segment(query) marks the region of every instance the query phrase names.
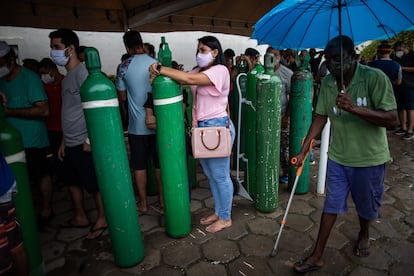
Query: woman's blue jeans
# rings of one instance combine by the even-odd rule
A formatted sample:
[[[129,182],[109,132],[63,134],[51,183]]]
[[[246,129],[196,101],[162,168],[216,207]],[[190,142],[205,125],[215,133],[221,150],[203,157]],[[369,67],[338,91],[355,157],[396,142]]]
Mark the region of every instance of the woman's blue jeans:
[[[199,160],[209,181],[215,205],[215,214],[222,220],[231,220],[231,211],[233,195],[233,184],[230,175],[230,155],[229,157],[217,158],[204,158]],[[198,122],[198,127],[223,126],[228,126],[228,117],[226,117],[209,119]],[[233,124],[230,119],[229,126],[232,138],[232,144],[234,143],[235,135],[235,129]]]

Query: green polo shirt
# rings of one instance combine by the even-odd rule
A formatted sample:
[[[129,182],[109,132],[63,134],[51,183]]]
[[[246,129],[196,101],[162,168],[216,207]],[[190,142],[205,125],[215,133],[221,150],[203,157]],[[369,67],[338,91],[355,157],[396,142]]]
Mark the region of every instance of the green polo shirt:
[[[379,127],[357,116],[342,110],[340,116],[334,114],[333,108],[336,103],[336,99],[338,91],[335,78],[330,74],[323,79],[316,109],[317,114],[328,116],[331,122],[331,144],[328,153],[330,159],[342,165],[356,167],[363,167],[374,166],[386,163],[390,160],[390,155],[385,127]],[[390,111],[396,109],[396,103],[391,83],[386,75],[381,70],[358,64],[355,73],[346,91],[351,97],[355,104],[374,110]]]

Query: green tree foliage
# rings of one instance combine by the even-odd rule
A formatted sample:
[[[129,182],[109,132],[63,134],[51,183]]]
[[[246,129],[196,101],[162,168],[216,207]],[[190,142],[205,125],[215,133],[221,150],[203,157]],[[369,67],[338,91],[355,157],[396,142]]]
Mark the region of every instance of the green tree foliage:
[[[410,49],[414,49],[414,31],[404,31],[406,32],[402,32],[396,36],[386,41],[391,45],[391,48],[395,42],[399,41],[403,41],[408,48]],[[362,58],[367,61],[370,61],[376,54],[377,48],[381,41],[373,41],[372,43],[365,47],[364,47],[360,53]]]

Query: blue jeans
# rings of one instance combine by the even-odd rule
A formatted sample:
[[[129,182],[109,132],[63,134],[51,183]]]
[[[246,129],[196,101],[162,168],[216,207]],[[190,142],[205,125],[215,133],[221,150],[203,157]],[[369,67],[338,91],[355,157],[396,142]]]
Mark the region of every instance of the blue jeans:
[[[224,157],[222,158],[208,158],[200,159],[200,162],[209,181],[215,205],[215,214],[222,220],[231,220],[231,211],[233,195],[233,184],[230,175],[230,157]],[[226,126],[228,123],[228,117],[226,117],[209,119],[197,122],[199,127],[222,126]],[[232,144],[234,143],[235,135],[235,129],[231,119],[229,125],[232,138]]]

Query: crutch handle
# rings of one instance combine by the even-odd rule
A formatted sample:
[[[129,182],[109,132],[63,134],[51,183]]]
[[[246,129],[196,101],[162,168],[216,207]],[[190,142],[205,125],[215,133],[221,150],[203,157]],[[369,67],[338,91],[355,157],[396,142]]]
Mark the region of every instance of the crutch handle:
[[[301,174],[303,169],[304,163],[304,162],[307,158],[308,155],[312,148],[314,143],[314,139],[312,139],[310,143],[310,145],[308,149],[305,153],[305,155],[302,162],[298,167],[296,173],[296,177],[299,177]],[[293,165],[297,164],[298,161],[296,157],[293,157],[291,160],[291,164]],[[302,145],[305,140],[306,136],[304,139],[303,137]]]

